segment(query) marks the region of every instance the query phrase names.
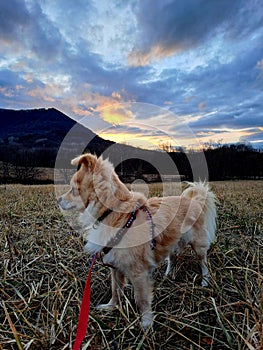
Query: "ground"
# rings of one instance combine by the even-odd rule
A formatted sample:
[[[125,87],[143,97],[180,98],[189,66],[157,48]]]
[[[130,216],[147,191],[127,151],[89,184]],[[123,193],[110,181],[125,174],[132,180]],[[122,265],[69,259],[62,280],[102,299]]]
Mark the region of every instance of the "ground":
[[[165,265],[161,265],[154,273],[154,284],[155,288],[153,306],[155,314],[153,331],[144,332],[140,325],[140,318],[134,301],[131,286],[126,287],[121,306],[112,313],[103,313],[95,310],[96,305],[109,299],[110,293],[109,269],[97,262],[92,273],[91,290],[91,312],[87,335],[83,344],[83,349],[226,349],[262,349],[263,339],[263,220],[262,216],[263,202],[263,181],[234,181],[210,183],[219,200],[217,240],[212,246],[209,252],[209,268],[212,278],[208,288],[201,287],[199,265],[195,255],[189,248],[183,257],[178,259],[169,276],[164,278]],[[89,266],[90,258],[83,252],[83,242],[78,230],[72,228],[58,208],[53,186],[0,185],[0,276],[0,349],[51,350],[71,349],[75,337],[80,303]],[[163,191],[160,184],[143,185],[139,183],[138,187],[152,195],[162,195]],[[180,192],[180,184],[165,184],[165,195]]]

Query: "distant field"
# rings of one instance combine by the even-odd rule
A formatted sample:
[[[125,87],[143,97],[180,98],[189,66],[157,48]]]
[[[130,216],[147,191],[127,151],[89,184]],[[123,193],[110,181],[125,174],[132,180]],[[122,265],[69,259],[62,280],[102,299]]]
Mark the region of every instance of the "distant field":
[[[209,252],[209,267],[212,278],[210,288],[200,287],[199,265],[195,255],[191,250],[187,250],[184,257],[179,258],[169,277],[164,277],[165,264],[154,273],[155,287],[153,308],[155,312],[154,331],[145,333],[140,326],[140,320],[136,308],[131,289],[126,287],[122,306],[112,313],[104,314],[95,310],[96,305],[109,299],[110,291],[109,270],[97,262],[92,277],[91,312],[89,326],[83,349],[155,349],[203,349],[260,350],[263,344],[263,181],[212,182],[211,184],[219,199],[218,214],[218,239]],[[0,338],[0,349],[49,350],[71,349],[76,330],[79,308],[90,259],[83,251],[83,243],[79,233],[73,230],[66,221],[57,206],[53,186],[0,185],[0,192]],[[160,184],[145,185],[138,183],[136,187],[151,195],[161,195],[163,191]],[[181,193],[181,185],[168,183],[165,188],[165,194]]]

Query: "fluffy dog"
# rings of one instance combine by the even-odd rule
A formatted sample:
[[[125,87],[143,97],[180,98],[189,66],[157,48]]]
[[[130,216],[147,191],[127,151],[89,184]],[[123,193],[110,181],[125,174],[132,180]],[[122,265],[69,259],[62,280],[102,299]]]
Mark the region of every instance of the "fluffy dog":
[[[75,209],[81,212],[81,221],[86,231],[87,243],[85,247],[89,253],[104,253],[104,263],[112,266],[111,272],[112,278],[112,297],[108,304],[99,305],[100,309],[115,307],[119,302],[126,275],[133,286],[135,299],[142,316],[142,326],[146,328],[152,325],[153,317],[151,305],[152,301],[152,288],[151,273],[158,263],[175,253],[180,253],[186,245],[190,244],[200,259],[203,279],[201,285],[206,286],[209,280],[209,274],[207,266],[207,252],[211,243],[215,239],[216,221],[216,201],[215,196],[206,183],[191,183],[181,196],[155,197],[147,199],[142,193],[129,191],[125,185],[120,181],[111,163],[107,160],[88,154],[84,154],[72,160],[72,164],[78,166],[78,170],[72,177],[70,190],[59,198],[58,202],[61,208],[65,210]]]

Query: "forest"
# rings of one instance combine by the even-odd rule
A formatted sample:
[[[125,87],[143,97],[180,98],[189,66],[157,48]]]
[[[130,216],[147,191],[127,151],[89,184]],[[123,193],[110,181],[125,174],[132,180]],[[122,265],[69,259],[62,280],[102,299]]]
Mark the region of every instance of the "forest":
[[[200,157],[204,155],[208,169],[209,181],[216,181],[236,179],[263,179],[263,154],[262,150],[256,150],[249,145],[241,144],[221,145],[217,147],[210,146],[200,151],[193,150],[185,152],[181,149],[176,151],[169,152],[161,151],[149,151],[128,146],[117,144],[108,147],[107,143],[104,145],[100,143],[100,147],[93,147],[90,146],[84,150],[100,156],[108,157],[114,163],[116,171],[124,182],[130,182],[136,179],[142,179],[148,182],[156,182],[161,181],[161,175],[175,175],[189,181],[193,180],[192,163],[198,163]],[[23,183],[27,184],[36,183],[53,183],[52,178],[46,178],[43,174],[43,168],[53,169],[56,165],[62,169],[70,168],[70,158],[76,156],[65,151],[65,158],[61,164],[56,162],[56,154],[54,149],[46,149],[42,148],[29,150],[21,150],[17,151],[14,146],[13,152],[8,152],[8,155],[0,150],[0,183]],[[172,159],[172,163],[176,166],[167,165],[167,154]],[[177,174],[173,174],[175,167],[177,170]],[[111,148],[116,146],[116,150]],[[162,169],[161,174],[158,169]]]

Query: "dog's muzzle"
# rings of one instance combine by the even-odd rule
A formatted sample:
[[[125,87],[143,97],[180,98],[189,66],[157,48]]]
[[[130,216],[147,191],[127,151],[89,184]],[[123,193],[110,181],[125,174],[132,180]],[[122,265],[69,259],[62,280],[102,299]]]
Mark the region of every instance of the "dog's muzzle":
[[[62,197],[59,197],[58,201],[58,205],[59,205],[61,209],[66,210],[70,210],[75,208],[75,205],[71,205],[73,204],[69,202]]]

